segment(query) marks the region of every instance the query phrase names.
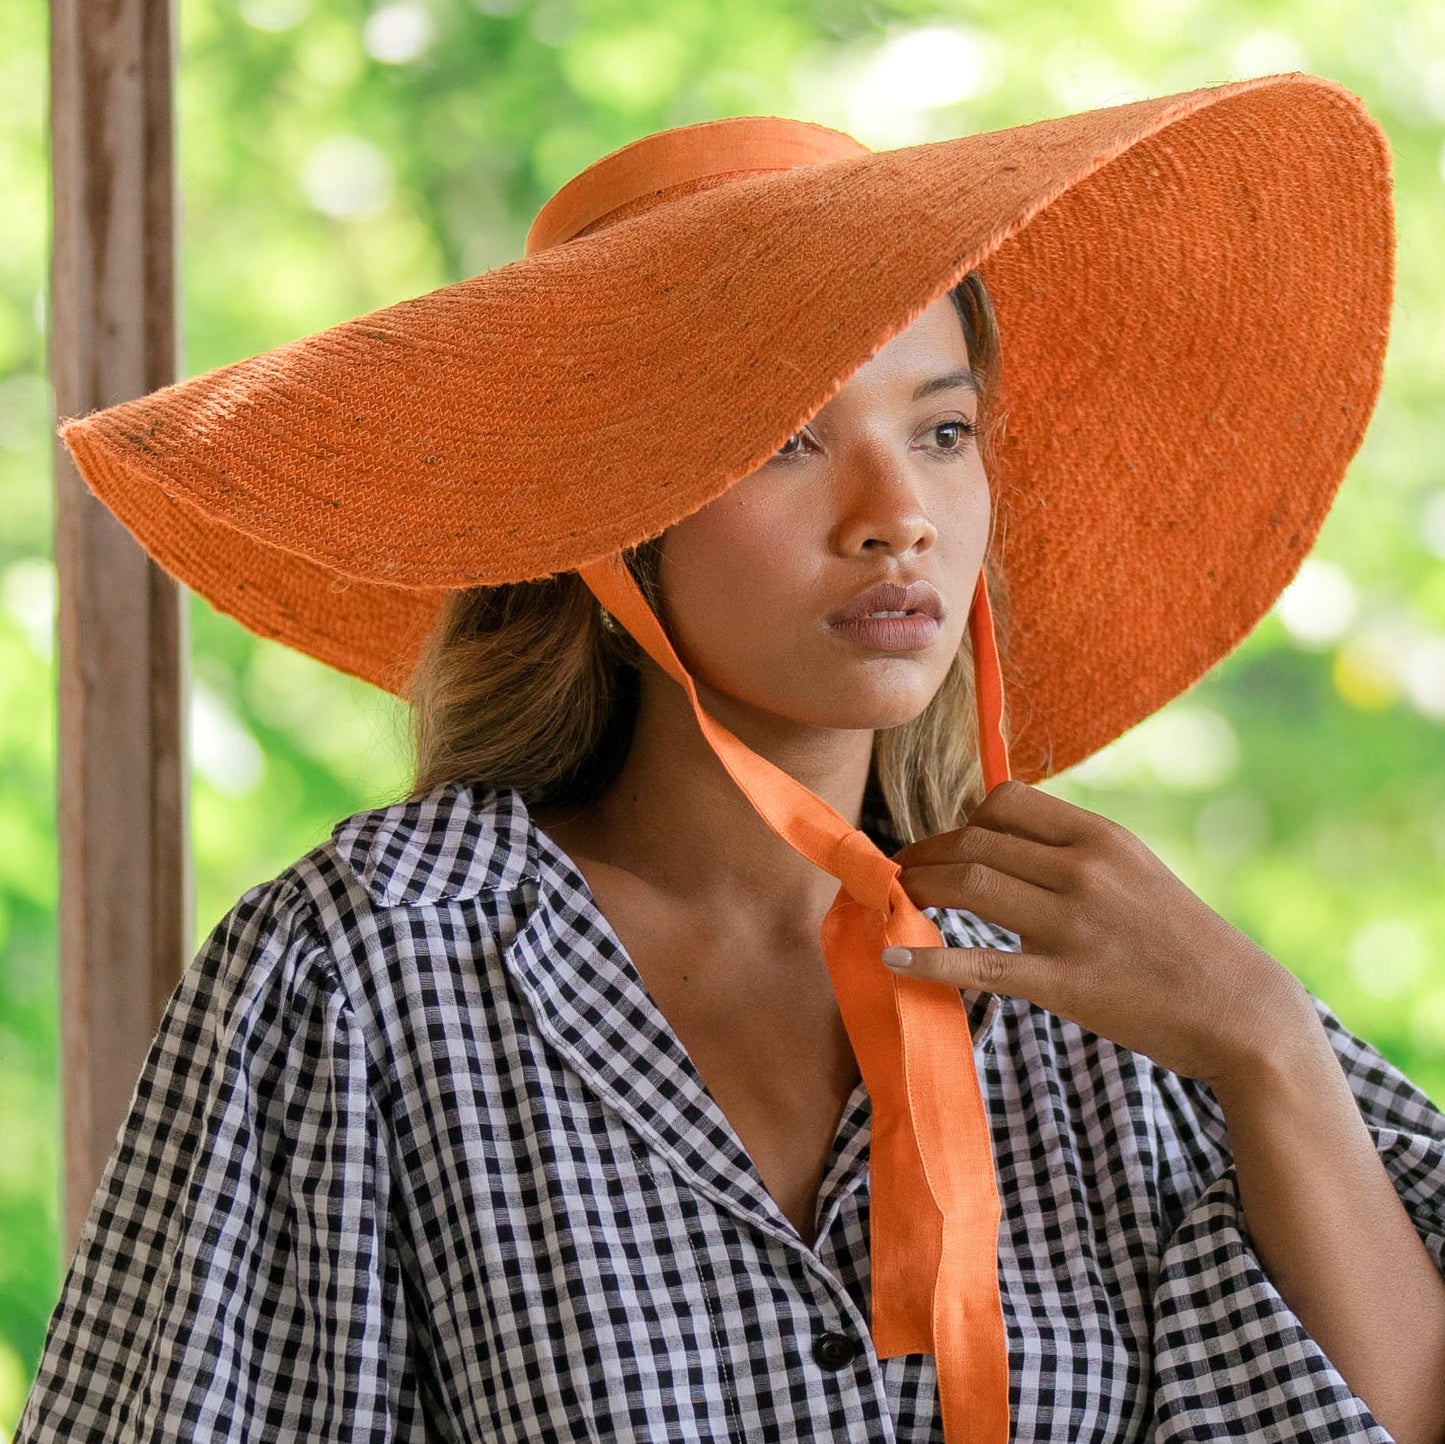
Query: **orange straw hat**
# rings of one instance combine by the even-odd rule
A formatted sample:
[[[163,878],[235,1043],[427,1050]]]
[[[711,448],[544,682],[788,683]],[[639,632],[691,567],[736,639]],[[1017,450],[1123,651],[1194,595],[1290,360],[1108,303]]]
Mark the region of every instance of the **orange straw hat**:
[[[823,953],[873,1107],[870,1188],[873,1341],[878,1354],[935,1353],[946,1438],[1002,1442],[1009,1434],[1008,1361],[997,1269],[998,1190],[966,1016],[958,990],[891,974],[878,959],[884,944],[941,946],[940,933],[897,883],[900,868],[847,819],[712,720],[619,554],[689,515],[761,465],[876,351],[975,267],[988,285],[1002,336],[1004,429],[989,468],[1011,611],[1008,655],[999,664],[981,572],[970,617],[985,781],[1046,778],[1090,754],[1192,684],[1250,631],[1297,570],[1362,439],[1380,387],[1394,280],[1389,144],[1355,95],[1327,79],[1288,73],[877,153],[837,130],[772,116],[720,120],[652,134],[589,165],[541,208],[521,260],[60,426],[82,476],[162,567],[249,628],[400,694],[447,590],[578,570],[602,603],[689,693],[702,731],[767,824],[842,884],[822,928]],[[1006,748],[1000,722],[1005,683],[1013,731]]]

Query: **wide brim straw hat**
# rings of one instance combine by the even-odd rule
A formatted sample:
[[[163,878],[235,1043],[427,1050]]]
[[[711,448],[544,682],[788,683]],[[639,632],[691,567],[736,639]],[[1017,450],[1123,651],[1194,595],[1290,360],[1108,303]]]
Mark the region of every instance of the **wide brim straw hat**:
[[[990,480],[999,511],[994,543],[1008,580],[1010,620],[1004,663],[1014,775],[1038,781],[1084,758],[1189,686],[1247,635],[1295,573],[1363,436],[1380,385],[1394,274],[1388,143],[1359,100],[1336,82],[1297,73],[1209,87],[995,131],[877,152],[832,129],[774,117],[740,117],[660,132],[606,156],[563,187],[537,215],[523,259],[64,424],[59,431],[84,478],[161,566],[248,628],[400,695],[447,589],[536,578],[595,560],[659,533],[755,469],[866,360],[971,268],[980,270],[994,303],[1004,354]]]
[[[988,465],[1010,621],[1000,657],[981,571],[969,617],[984,782],[1043,779],[1084,758],[1189,686],[1252,629],[1297,570],[1364,435],[1381,383],[1393,288],[1393,217],[1388,143],[1357,97],[1328,79],[1288,73],[876,153],[839,131],[779,117],[742,117],[661,131],[605,156],[558,190],[536,217],[520,260],[61,426],[82,476],[163,567],[249,628],[400,694],[448,591],[573,571],[687,692],[705,737],[768,825],[842,884],[822,927],[823,954],[870,1099],[871,1330],[878,1356],[933,1352],[946,1439],[999,1443],[1009,1436],[1008,1352],[997,1271],[999,1196],[969,1028],[958,991],[882,968],[883,944],[941,946],[941,934],[898,883],[900,868],[849,820],[712,720],[619,554],[695,511],[763,464],[867,359],[975,267],[992,297],[1002,344],[1002,381],[985,405],[1005,417]]]

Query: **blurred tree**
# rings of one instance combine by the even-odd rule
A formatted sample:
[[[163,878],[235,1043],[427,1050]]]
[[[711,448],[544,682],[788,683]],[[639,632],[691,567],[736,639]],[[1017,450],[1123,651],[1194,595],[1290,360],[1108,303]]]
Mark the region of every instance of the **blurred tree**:
[[[1445,248],[1445,8],[1420,0],[1160,0],[1019,0],[1007,7],[908,0],[736,0],[726,7],[647,0],[181,0],[179,126],[183,208],[184,372],[192,375],[519,257],[529,221],[552,190],[593,159],[651,129],[727,114],[779,112],[837,126],[882,149],[1257,74],[1302,68],[1338,79],[1362,96],[1394,145],[1399,213],[1399,296],[1384,393],[1369,436],[1312,556],[1278,606],[1237,651],[1185,696],[1049,787],[1132,828],[1217,909],[1251,934],[1438,1099],[1445,1093],[1445,529],[1445,280],[1434,260]],[[0,1110],[0,1433],[18,1414],[65,1264],[58,1252],[50,396],[45,351],[49,198],[44,120],[48,34],[41,0],[0,0],[0,163],[8,204],[0,213]],[[248,633],[192,598],[194,827],[198,883],[196,943],[246,888],[275,874],[352,811],[388,800],[406,783],[405,714],[393,700]]]

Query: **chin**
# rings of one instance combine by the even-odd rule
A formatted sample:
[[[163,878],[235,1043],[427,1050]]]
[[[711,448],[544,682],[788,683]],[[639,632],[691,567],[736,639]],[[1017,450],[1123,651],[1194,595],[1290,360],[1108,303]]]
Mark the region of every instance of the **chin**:
[[[856,724],[876,731],[892,729],[913,721],[925,711],[931,699],[925,699],[916,706],[901,708],[895,704],[875,710],[869,720]]]
[[[821,723],[839,730],[880,730],[898,727],[915,719],[927,708],[936,692],[902,690],[851,696],[845,708],[832,710]]]
[[[906,657],[872,657],[866,666],[849,668],[836,674],[836,680],[824,685],[824,690],[817,692],[826,710],[843,712],[853,720],[831,723],[836,726],[881,728],[897,726],[913,719],[926,709],[943,685],[948,673],[948,666],[941,659],[916,653]]]
[[[947,676],[948,665],[937,658],[930,667],[922,655],[874,656],[867,667],[809,667],[803,675],[754,678],[751,685],[722,686],[693,674],[706,710],[710,699],[717,710],[726,713],[738,706],[807,726],[839,730],[878,730],[900,726],[918,717],[932,701]]]

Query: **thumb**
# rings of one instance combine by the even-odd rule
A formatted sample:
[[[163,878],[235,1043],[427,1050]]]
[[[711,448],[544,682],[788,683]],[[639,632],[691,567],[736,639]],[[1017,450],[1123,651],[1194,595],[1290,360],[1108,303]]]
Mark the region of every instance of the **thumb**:
[[[1047,985],[1043,975],[1047,960],[1038,956],[1010,950],[982,948],[916,948],[888,947],[882,951],[882,962],[894,973],[939,982],[952,987],[971,989],[1024,997],[1036,1002],[1035,991]]]

